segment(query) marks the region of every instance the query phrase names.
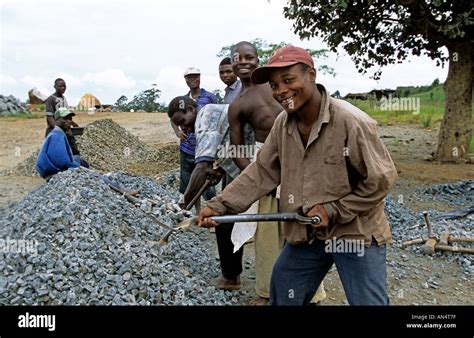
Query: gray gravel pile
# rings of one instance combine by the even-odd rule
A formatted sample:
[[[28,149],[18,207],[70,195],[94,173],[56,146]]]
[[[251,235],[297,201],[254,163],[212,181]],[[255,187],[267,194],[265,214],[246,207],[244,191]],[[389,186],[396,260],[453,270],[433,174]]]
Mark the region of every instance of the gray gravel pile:
[[[38,148],[29,156],[26,159],[15,166],[10,170],[7,170],[1,174],[7,174],[5,175],[11,174],[23,176],[39,176],[35,168],[36,161],[38,156],[39,152],[40,149]]]
[[[142,192],[137,196],[142,203],[136,208],[121,195],[114,192],[100,180],[96,173],[76,170],[68,170],[57,175],[47,184],[36,189],[21,201],[0,212],[0,237],[3,241],[0,253],[0,304],[54,305],[59,304],[89,304],[106,305],[137,304],[196,305],[237,304],[239,294],[217,290],[212,286],[211,279],[219,275],[218,261],[209,255],[211,243],[204,242],[205,231],[198,228],[173,235],[168,245],[160,248],[158,242],[164,230],[144,216],[144,210],[150,211],[165,223],[170,224],[172,220],[187,217],[178,208],[177,175],[173,174],[163,179],[163,184],[159,187],[149,178],[127,176],[121,173],[111,174],[109,178],[118,180],[129,189],[142,188]],[[19,247],[7,246],[5,240],[34,240],[37,244],[35,251],[19,252]],[[153,207],[149,201],[162,202]]]
[[[117,171],[124,170],[128,164],[146,161],[159,161],[160,157],[157,151],[149,147],[137,137],[130,133],[124,128],[110,119],[102,119],[94,122],[86,126],[83,135],[75,137],[82,157],[91,164],[94,169],[105,171]],[[17,165],[6,174],[13,174],[25,176],[38,176],[35,167],[36,162],[39,151],[38,149],[22,162]]]
[[[8,96],[0,95],[0,116],[11,116],[23,114],[31,114],[31,112],[27,109],[26,105],[22,104],[19,99],[15,98],[12,94]]]
[[[390,196],[385,199],[385,210],[392,229],[392,233],[395,246],[399,247],[403,241],[419,238],[424,234],[428,233],[423,216],[421,212],[416,213],[404,207]],[[434,233],[439,236],[443,232],[449,232],[451,236],[460,237],[474,237],[474,214],[460,219],[433,219],[443,213],[436,210],[427,210]],[[445,260],[449,263],[456,262],[460,264],[468,273],[474,273],[474,264],[472,255],[446,252],[436,252],[434,256]],[[405,249],[421,256],[425,256],[421,251],[421,245],[413,245]],[[469,247],[474,247],[468,243],[459,243],[458,246]],[[440,184],[436,188],[444,191]],[[445,197],[449,196],[445,193]]]
[[[425,189],[421,190],[421,194],[429,200],[444,201],[451,205],[460,205],[469,206],[474,204],[474,180],[467,180],[453,183],[445,184],[434,185]]]
[[[97,169],[105,171],[116,171],[124,169],[125,165],[129,163],[134,163],[152,159],[155,155],[153,150],[149,147],[137,137],[128,132],[122,127],[110,119],[102,119],[87,125],[82,136],[77,137],[78,146],[82,156]]]

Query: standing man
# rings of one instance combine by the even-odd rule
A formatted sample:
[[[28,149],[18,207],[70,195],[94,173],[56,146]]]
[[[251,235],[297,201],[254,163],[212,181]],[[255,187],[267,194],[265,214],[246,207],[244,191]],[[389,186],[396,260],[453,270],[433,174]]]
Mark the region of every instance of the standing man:
[[[199,215],[199,224],[206,227],[218,225],[209,216],[227,213],[239,213],[247,209],[249,205],[281,184],[280,211],[285,212],[299,212],[310,217],[319,216],[322,222],[311,227],[291,222],[284,223],[285,236],[287,241],[274,266],[271,281],[270,305],[307,305],[319,285],[331,267],[335,263],[350,305],[389,305],[386,281],[386,244],[391,242],[390,227],[384,212],[384,199],[396,180],[397,172],[386,148],[377,135],[376,122],[361,110],[344,101],[331,98],[324,87],[316,83],[316,73],[311,56],[303,49],[289,45],[277,50],[270,59],[267,66],[255,70],[252,75],[253,83],[269,83],[274,97],[284,108],[286,112],[279,115],[255,162],[249,165],[220,195],[209,202]],[[328,249],[327,240],[363,242],[362,252],[340,252]]]
[[[232,49],[232,68],[242,82],[242,92],[230,106],[229,111],[230,141],[233,146],[238,147],[244,144],[244,126],[250,125],[255,132],[256,143],[254,152],[255,156],[268,136],[276,118],[282,112],[283,108],[273,97],[270,87],[266,84],[254,84],[251,80],[251,74],[259,65],[257,50],[251,43],[243,41],[236,44]],[[251,305],[264,305],[268,302],[270,291],[270,281],[273,266],[284,244],[283,226],[277,222],[263,222],[256,224],[237,224],[234,233],[234,237],[239,237],[238,233],[241,229],[244,233],[255,231],[254,235],[256,283],[256,290],[257,298],[251,301]],[[278,212],[278,200],[276,196],[276,190],[258,200],[258,213],[273,213]],[[237,157],[233,161],[243,171],[251,162],[251,157]],[[324,288],[322,286],[313,300],[314,304],[325,298]],[[248,238],[242,238],[240,244]]]
[[[59,108],[65,108],[69,109],[68,103],[64,95],[66,88],[66,84],[64,80],[58,77],[54,82],[55,93],[49,96],[45,102],[45,106],[47,127],[45,133],[45,138],[51,132],[56,125],[54,114]],[[80,155],[75,138],[70,129],[66,132],[66,136],[73,153],[73,155]],[[71,122],[73,127],[77,127],[78,126],[75,122]]]
[[[219,65],[219,74],[222,81],[226,84],[224,100],[224,105],[208,105],[199,112],[198,120],[194,123],[197,139],[195,159],[196,164],[184,196],[185,204],[189,203],[209,175],[213,170],[214,163],[218,160],[220,168],[218,176],[222,176],[222,187],[225,188],[240,172],[231,159],[224,156],[223,150],[229,142],[228,108],[228,104],[236,98],[241,89],[241,84],[233,72],[230,57],[222,59]],[[231,239],[233,223],[222,224],[216,231],[216,237],[222,275],[215,282],[215,288],[226,290],[236,290],[240,288],[240,275],[242,271],[242,265],[243,247],[235,252]],[[249,142],[253,143],[254,135],[249,133]]]
[[[224,104],[228,104],[232,103],[239,94],[241,90],[241,81],[237,77],[233,71],[230,57],[226,57],[220,62],[219,67],[219,76],[223,83],[227,85],[225,89]]]
[[[195,157],[196,140],[194,132],[187,130],[181,130],[171,119],[171,125],[177,137],[181,139],[180,144],[180,193],[184,194],[188,185],[190,178],[195,166],[194,155]],[[217,98],[211,93],[200,87],[200,70],[193,67],[185,69],[184,76],[186,83],[190,90],[186,95],[197,103],[196,110],[198,111],[206,105],[212,103],[217,103]],[[207,200],[215,196],[215,190],[213,186],[204,192],[203,196]],[[199,198],[195,205],[198,212],[200,209],[200,200]]]
[[[240,173],[230,157],[226,156],[225,149],[229,142],[227,113],[228,109],[228,104],[209,104],[198,112],[196,103],[187,96],[173,98],[169,105],[168,114],[173,123],[182,129],[195,132],[197,141],[196,152],[196,165],[191,175],[190,181],[184,195],[184,204],[188,204],[196,194],[208,176],[214,177],[216,184],[224,174],[224,186]],[[240,277],[242,270],[242,260],[243,248],[234,253],[231,238],[233,223],[222,224],[215,230],[222,275],[216,280],[215,287],[224,290],[237,290],[241,288]],[[221,169],[213,170],[214,161],[218,161]]]

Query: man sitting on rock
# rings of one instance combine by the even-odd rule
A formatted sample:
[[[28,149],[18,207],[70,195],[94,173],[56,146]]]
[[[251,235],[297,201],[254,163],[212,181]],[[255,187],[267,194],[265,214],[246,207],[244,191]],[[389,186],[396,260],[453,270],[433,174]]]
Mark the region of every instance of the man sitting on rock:
[[[85,161],[82,161],[79,155],[73,155],[71,148],[66,135],[73,123],[72,117],[76,115],[67,109],[67,108],[63,107],[55,111],[54,116],[55,122],[55,126],[46,138],[39,153],[36,164],[36,168],[41,177],[45,178],[47,182],[54,175],[59,172],[72,168],[77,168],[81,166],[89,167]]]

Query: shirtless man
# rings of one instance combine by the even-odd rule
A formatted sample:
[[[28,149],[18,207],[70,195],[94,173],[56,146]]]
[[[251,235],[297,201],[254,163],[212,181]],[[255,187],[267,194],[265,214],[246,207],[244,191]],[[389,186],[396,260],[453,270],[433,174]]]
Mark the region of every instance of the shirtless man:
[[[243,128],[246,123],[250,124],[255,132],[255,137],[257,142],[264,143],[273,125],[275,118],[282,112],[283,108],[277,101],[273,99],[271,90],[269,86],[265,84],[261,85],[254,85],[251,81],[250,77],[253,70],[258,67],[259,63],[256,49],[250,42],[242,41],[235,45],[232,49],[232,67],[235,74],[240,78],[242,85],[241,93],[232,103],[229,108],[230,140],[233,145],[244,145]],[[239,157],[234,159],[234,161],[238,167],[242,170],[251,163],[249,159],[245,157]]]
[[[241,93],[230,105],[228,114],[231,144],[235,146],[244,145],[244,126],[248,124],[254,129],[257,147],[265,142],[276,118],[284,109],[273,97],[271,88],[266,84],[253,84],[251,80],[251,72],[258,67],[259,63],[256,47],[249,42],[243,41],[236,44],[231,51],[232,67],[234,72],[241,81],[242,85]],[[272,268],[284,244],[284,236],[281,224],[271,222],[259,223],[255,235],[256,281],[256,292],[258,297],[250,303],[254,305],[265,305],[268,301]],[[278,212],[278,200],[271,195],[267,195],[259,201],[258,213],[267,213]],[[233,159],[235,164],[243,171],[251,162],[248,155],[244,154],[248,156],[237,156]],[[316,303],[326,297],[322,285],[312,300]]]

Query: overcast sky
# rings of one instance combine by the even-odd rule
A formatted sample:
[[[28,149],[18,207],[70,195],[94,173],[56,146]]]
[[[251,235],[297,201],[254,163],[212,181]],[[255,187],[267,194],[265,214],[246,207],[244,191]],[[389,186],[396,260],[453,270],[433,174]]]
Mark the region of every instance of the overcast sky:
[[[1,0],[1,43],[0,94],[13,95],[26,102],[28,90],[35,87],[48,96],[53,92],[53,80],[58,77],[64,78],[68,86],[66,96],[71,105],[76,105],[83,94],[91,92],[104,104],[113,104],[123,94],[130,99],[140,91],[150,88],[154,82],[162,92],[161,101],[169,102],[173,98],[188,91],[183,76],[185,67],[193,66],[201,69],[201,87],[208,90],[223,89],[217,70],[220,59],[216,55],[223,46],[259,37],[270,42],[285,41],[301,47],[317,49],[326,47],[319,39],[300,41],[292,31],[292,22],[284,18],[282,13],[286,0],[217,0],[121,1],[77,0],[57,1],[53,0],[31,1]],[[335,68],[336,77],[318,74],[317,82],[324,84],[331,93],[338,89],[342,94],[372,90],[376,88],[392,88],[398,85],[419,85],[430,84],[436,77],[444,82],[448,68],[436,67],[435,62],[426,57],[414,58],[409,62],[384,68],[381,81],[370,80],[370,74],[360,76],[351,60],[342,49],[340,55],[332,54],[323,62]]]

